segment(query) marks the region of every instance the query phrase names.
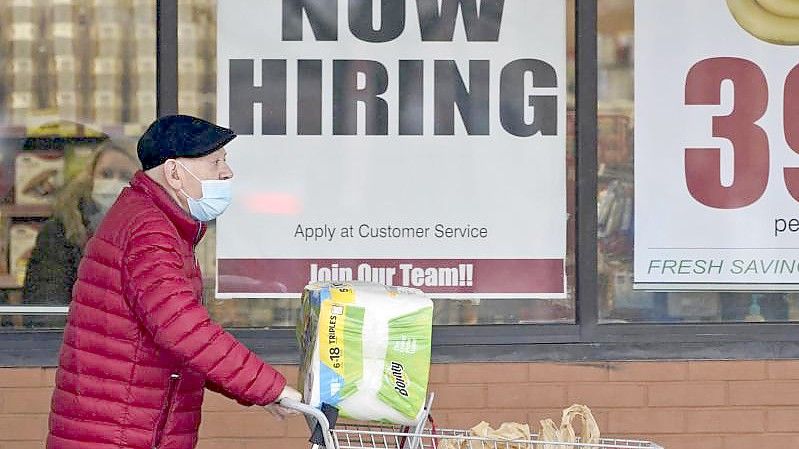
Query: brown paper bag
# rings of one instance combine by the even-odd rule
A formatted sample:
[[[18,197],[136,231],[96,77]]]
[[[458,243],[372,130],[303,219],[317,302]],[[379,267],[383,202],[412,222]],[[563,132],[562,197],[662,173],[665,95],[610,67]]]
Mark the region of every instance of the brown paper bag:
[[[486,422],[482,422],[470,430],[471,435],[489,439],[493,441],[503,441],[495,446],[504,449],[533,449],[531,444],[523,442],[531,440],[531,432],[528,424],[523,424],[512,422],[504,422],[498,429],[494,430]],[[494,444],[490,442],[482,442],[472,441],[473,449],[494,448]]]
[[[578,418],[582,420],[582,432],[580,436],[579,442],[586,444],[598,444],[600,436],[600,432],[597,424],[589,408],[583,405],[575,404],[564,410],[562,414],[561,423],[559,427],[550,419],[541,420],[541,431],[539,435],[540,440],[549,442],[570,443],[578,442],[576,436],[572,422]],[[575,449],[575,447],[565,444],[554,444],[540,443],[537,449]]]
[[[598,444],[600,437],[600,433],[598,425],[592,414],[590,409],[584,405],[575,404],[563,411],[562,420],[562,426],[565,421],[570,427],[574,419],[579,418],[582,420],[582,432],[580,438],[580,442],[586,444]]]
[[[538,439],[544,441],[552,442],[573,443],[576,439],[574,430],[570,424],[556,426],[553,420],[549,419],[541,420],[541,430]],[[572,446],[557,444],[540,443],[537,449],[572,449]]]

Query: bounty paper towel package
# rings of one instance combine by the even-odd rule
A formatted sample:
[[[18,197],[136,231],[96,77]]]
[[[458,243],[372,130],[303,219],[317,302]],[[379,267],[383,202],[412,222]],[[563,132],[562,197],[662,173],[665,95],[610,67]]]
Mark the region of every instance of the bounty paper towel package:
[[[413,425],[421,418],[426,398],[430,364],[433,302],[417,289],[394,287],[368,283],[351,282],[347,283],[314,283],[307,286],[303,295],[302,313],[297,327],[297,335],[302,356],[300,371],[300,387],[306,403],[319,408],[323,402],[338,407],[340,416],[363,421],[376,421],[404,425]]]

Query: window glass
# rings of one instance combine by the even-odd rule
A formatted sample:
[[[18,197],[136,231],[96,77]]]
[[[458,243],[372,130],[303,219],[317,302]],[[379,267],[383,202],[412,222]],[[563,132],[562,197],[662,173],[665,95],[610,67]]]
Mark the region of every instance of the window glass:
[[[567,133],[567,198],[568,226],[566,271],[568,299],[494,299],[462,300],[436,299],[435,323],[439,325],[545,323],[573,323],[575,319],[574,294],[575,265],[574,260],[574,155],[575,151],[573,118],[574,94],[574,0],[567,0],[567,100],[569,121]],[[195,0],[179,3],[179,109],[181,113],[196,114],[209,120],[215,120],[216,102],[216,0]],[[212,225],[209,233],[197,249],[206,282],[206,303],[214,319],[230,327],[250,327],[293,326],[298,309],[298,299],[256,299],[244,297],[232,299],[215,299],[215,233]]]
[[[634,185],[633,178],[634,88],[633,70],[634,0],[599,0],[598,5],[598,174],[598,228],[600,321],[605,323],[624,322],[660,322],[789,321],[799,320],[799,295],[792,293],[761,293],[718,291],[692,292],[658,292],[633,289],[633,245],[634,241],[633,212]]]
[[[135,142],[142,129],[154,119],[156,100],[155,69],[156,65],[155,0],[7,0],[0,3],[0,306],[67,307],[83,247],[104,211],[101,186],[111,184],[97,179],[126,182],[139,167],[135,152]],[[64,316],[24,315],[2,315],[0,325],[20,328],[43,327],[64,327]]]

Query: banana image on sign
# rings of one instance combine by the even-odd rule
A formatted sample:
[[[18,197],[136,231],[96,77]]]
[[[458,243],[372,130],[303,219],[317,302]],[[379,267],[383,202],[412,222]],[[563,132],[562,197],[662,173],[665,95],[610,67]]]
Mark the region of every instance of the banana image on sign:
[[[738,24],[749,33],[760,40],[779,45],[799,45],[799,0],[726,0],[729,9]]]

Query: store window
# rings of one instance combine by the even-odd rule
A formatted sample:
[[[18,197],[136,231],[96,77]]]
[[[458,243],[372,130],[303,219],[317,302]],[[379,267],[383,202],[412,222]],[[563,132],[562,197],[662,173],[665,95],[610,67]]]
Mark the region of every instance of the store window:
[[[629,322],[782,322],[799,320],[799,294],[784,292],[704,291],[700,292],[633,289],[634,203],[633,137],[635,132],[634,115],[634,0],[599,0],[598,5],[598,208],[598,259],[600,323]],[[676,129],[668,132],[680,132]]]
[[[574,105],[574,0],[568,0],[566,32],[567,40],[567,105],[568,109],[567,152],[567,200],[568,222],[566,274],[568,298],[564,299],[490,299],[486,298],[467,300],[436,299],[435,323],[439,325],[525,324],[544,323],[575,323],[574,285],[575,273],[574,252],[575,180]],[[195,0],[179,3],[178,21],[179,81],[179,109],[180,113],[195,114],[210,120],[216,120],[216,22],[217,0]],[[214,319],[230,327],[252,327],[293,326],[298,309],[298,301],[293,299],[248,298],[244,295],[231,299],[219,299],[215,297],[216,279],[215,228],[212,224],[206,237],[199,247],[198,253],[206,282],[206,303]]]
[[[145,126],[155,118],[156,96],[156,53],[155,0],[8,0],[0,3],[0,306],[56,307],[62,310],[67,306],[83,246],[107,206],[139,167],[135,152],[135,142]],[[17,328],[42,328],[63,327],[65,315],[5,314],[0,319],[2,326]]]

